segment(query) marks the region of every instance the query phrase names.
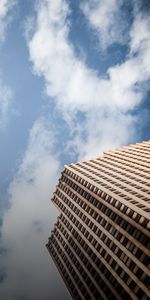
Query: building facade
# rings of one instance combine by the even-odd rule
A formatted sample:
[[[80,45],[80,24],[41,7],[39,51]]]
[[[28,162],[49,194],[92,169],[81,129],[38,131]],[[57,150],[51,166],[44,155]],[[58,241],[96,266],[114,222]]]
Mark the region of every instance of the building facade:
[[[142,300],[149,299],[149,277],[150,231],[150,149],[150,141],[148,141],[111,151],[105,152],[102,156],[95,159],[65,166],[52,200],[55,205],[59,210],[60,214],[55,225],[48,242],[46,245],[73,299],[138,299]]]

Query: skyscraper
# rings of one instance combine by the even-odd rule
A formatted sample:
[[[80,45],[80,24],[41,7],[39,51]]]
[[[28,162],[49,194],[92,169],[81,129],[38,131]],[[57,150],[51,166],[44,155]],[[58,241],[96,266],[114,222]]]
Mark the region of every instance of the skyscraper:
[[[59,216],[47,244],[48,249],[71,294],[73,299],[138,299],[143,300],[148,299],[149,295],[149,252],[150,243],[149,239],[150,233],[150,162],[150,141],[141,143],[111,151],[107,151],[100,157],[91,160],[65,166],[52,200],[60,212]]]

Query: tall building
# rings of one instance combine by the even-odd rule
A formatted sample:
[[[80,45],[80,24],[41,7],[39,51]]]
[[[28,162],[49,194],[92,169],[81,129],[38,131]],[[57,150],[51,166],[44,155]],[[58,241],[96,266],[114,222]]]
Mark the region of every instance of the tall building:
[[[150,270],[149,272],[150,225],[150,141],[148,141],[111,151],[107,151],[100,157],[91,160],[65,166],[52,200],[55,205],[59,210],[60,214],[55,225],[48,242],[47,247],[73,299],[138,299],[142,300],[149,299]]]

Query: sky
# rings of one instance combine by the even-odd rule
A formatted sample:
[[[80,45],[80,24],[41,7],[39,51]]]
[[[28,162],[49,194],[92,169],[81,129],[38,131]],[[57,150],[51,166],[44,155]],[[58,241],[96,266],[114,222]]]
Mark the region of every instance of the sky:
[[[50,201],[64,165],[75,162],[96,157],[106,150],[150,139],[150,40],[150,0],[34,0],[0,0],[0,190],[0,298],[7,300],[26,300],[71,299],[45,246],[58,214],[57,210]]]

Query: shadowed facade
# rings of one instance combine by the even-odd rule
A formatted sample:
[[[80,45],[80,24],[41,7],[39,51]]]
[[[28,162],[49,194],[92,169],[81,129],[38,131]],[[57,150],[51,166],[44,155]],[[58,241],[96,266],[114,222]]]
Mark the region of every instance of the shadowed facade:
[[[145,142],[120,148],[116,150],[105,152],[102,156],[95,159],[65,166],[52,200],[60,212],[59,216],[46,246],[48,249],[73,299],[138,299],[143,300],[148,299],[149,293],[149,252],[150,204],[150,141]]]

